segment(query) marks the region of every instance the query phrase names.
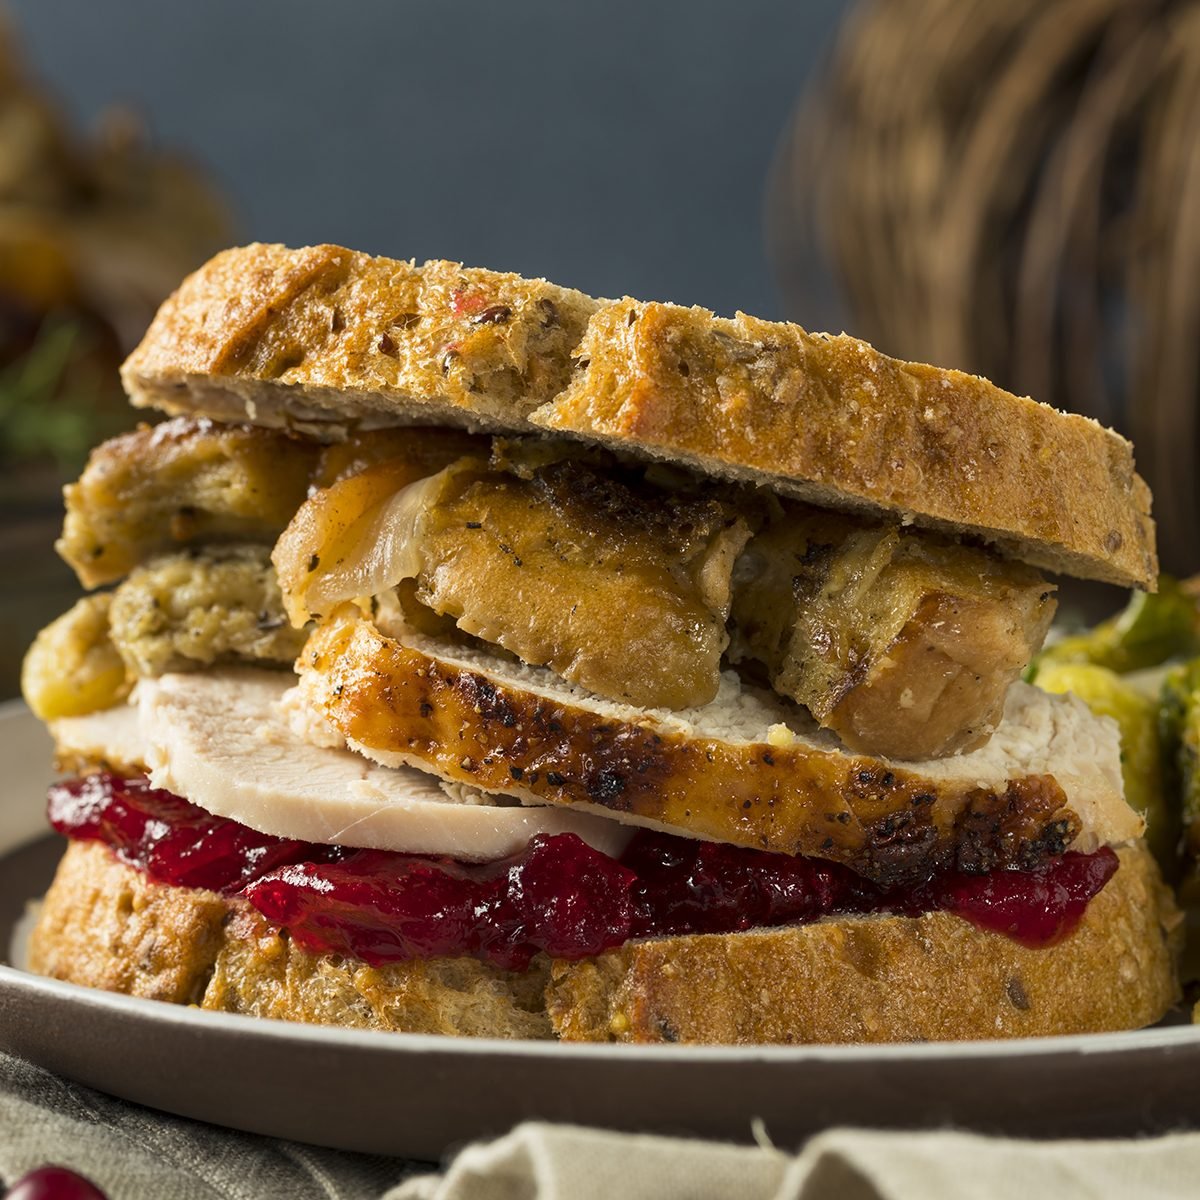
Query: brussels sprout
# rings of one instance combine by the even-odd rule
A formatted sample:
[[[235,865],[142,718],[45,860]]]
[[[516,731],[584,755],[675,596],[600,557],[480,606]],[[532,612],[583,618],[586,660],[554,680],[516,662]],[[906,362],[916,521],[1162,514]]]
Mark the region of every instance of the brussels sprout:
[[[1165,791],[1162,749],[1159,734],[1159,707],[1156,702],[1125,682],[1115,671],[1092,663],[1068,663],[1042,663],[1037,674],[1037,686],[1050,693],[1074,693],[1095,712],[1113,718],[1120,728],[1121,758],[1125,795],[1129,803],[1146,818],[1146,842],[1169,878],[1175,876],[1180,829],[1177,806]]]
[[[1032,677],[1037,683],[1044,665],[1052,663],[1094,664],[1122,674],[1162,664],[1169,659],[1200,654],[1200,609],[1194,596],[1176,580],[1162,575],[1156,594],[1135,592],[1122,612],[1085,633],[1066,637],[1046,647],[1037,661]]]
[[[1171,669],[1163,681],[1159,705],[1159,723],[1160,741],[1164,751],[1165,783],[1170,793],[1180,797],[1183,826],[1188,835],[1189,848],[1194,853],[1200,849],[1200,659],[1194,659]]]
[[[1180,977],[1185,984],[1200,979],[1200,867],[1193,861],[1187,865],[1177,889],[1177,902],[1184,915],[1184,944],[1180,964]],[[1200,1004],[1193,1019],[1200,1024]]]

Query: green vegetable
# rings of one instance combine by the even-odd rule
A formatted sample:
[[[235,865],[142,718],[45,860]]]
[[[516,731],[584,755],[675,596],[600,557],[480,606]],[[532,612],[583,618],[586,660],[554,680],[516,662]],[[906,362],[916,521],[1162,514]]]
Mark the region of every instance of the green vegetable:
[[[1180,797],[1182,821],[1193,853],[1200,847],[1200,657],[1172,668],[1164,680],[1160,696],[1159,730],[1165,765],[1165,785],[1170,793]]]
[[[95,372],[83,371],[92,348],[82,326],[72,319],[52,316],[45,319],[33,345],[22,356],[0,368],[0,461],[18,461],[46,456],[55,459],[65,473],[74,473],[81,466],[91,445],[113,425],[111,416],[106,423],[101,407],[106,381],[93,379]]]
[[[1168,879],[1176,875],[1180,828],[1179,811],[1164,785],[1164,763],[1159,731],[1160,715],[1158,703],[1127,683],[1113,670],[1093,663],[1043,662],[1038,668],[1037,685],[1050,693],[1074,693],[1094,712],[1114,719],[1120,728],[1121,760],[1126,800],[1146,818],[1146,840]]]
[[[1093,664],[1121,674],[1157,666],[1172,658],[1200,655],[1200,613],[1196,600],[1174,579],[1163,575],[1159,581],[1159,591],[1154,594],[1135,592],[1123,612],[1083,634],[1067,637],[1047,647],[1038,659],[1032,678],[1040,684],[1040,673],[1045,664],[1058,663]]]

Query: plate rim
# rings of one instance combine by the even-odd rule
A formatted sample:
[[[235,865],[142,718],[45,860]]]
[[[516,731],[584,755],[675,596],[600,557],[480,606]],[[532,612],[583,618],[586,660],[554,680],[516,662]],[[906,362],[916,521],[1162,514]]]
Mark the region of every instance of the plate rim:
[[[1091,1056],[1194,1047],[1200,1043],[1200,1027],[1188,1025],[1097,1033],[1020,1038],[914,1043],[879,1043],[783,1045],[654,1045],[565,1042],[551,1039],[507,1039],[364,1030],[204,1010],[90,988],[37,975],[0,962],[0,994],[7,984],[126,1016],[177,1025],[199,1033],[210,1028],[224,1033],[388,1053],[444,1053],[460,1057],[518,1052],[528,1056],[645,1063],[691,1061],[727,1064],[751,1061],[790,1065],[819,1061],[893,1064],[1063,1055]]]

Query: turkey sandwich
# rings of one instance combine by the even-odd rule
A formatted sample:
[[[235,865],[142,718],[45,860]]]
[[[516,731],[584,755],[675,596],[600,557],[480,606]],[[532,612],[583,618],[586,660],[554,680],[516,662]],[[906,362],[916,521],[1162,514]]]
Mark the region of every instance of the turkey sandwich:
[[[1056,574],[1153,589],[1157,573],[1148,491],[1121,436],[959,372],[895,361],[854,338],[668,304],[599,300],[544,282],[439,261],[417,266],[330,247],[257,246],[222,253],[180,286],[122,370],[130,400],[169,418],[99,446],[67,496],[60,551],[92,594],[41,633],[26,661],[25,696],[52,728],[65,778],[51,789],[50,820],[70,843],[31,940],[31,968],[70,981],[214,1009],[388,1030],[615,1041],[881,1041],[1026,1035],[1135,1027],[1156,1021],[1175,1000],[1174,910],[1123,790],[1117,728],[1072,696],[1051,696],[1021,681],[1052,621]]]

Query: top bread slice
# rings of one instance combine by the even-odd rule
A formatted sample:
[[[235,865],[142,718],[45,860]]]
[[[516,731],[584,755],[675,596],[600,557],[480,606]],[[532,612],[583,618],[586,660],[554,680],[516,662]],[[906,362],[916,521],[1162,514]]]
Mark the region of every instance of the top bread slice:
[[[1002,553],[1048,570],[1128,586],[1153,587],[1157,571],[1148,487],[1136,473],[1130,443],[1094,422],[1008,393],[977,376],[893,359],[852,337],[808,333],[798,326],[659,303],[606,302],[545,282],[438,261],[419,266],[326,245],[301,249],[256,245],[223,252],[186,280],[161,309],[121,374],[135,405],[337,436],[346,429],[420,422],[513,432],[550,431],[766,487],[829,507],[882,514],[991,544]]]

